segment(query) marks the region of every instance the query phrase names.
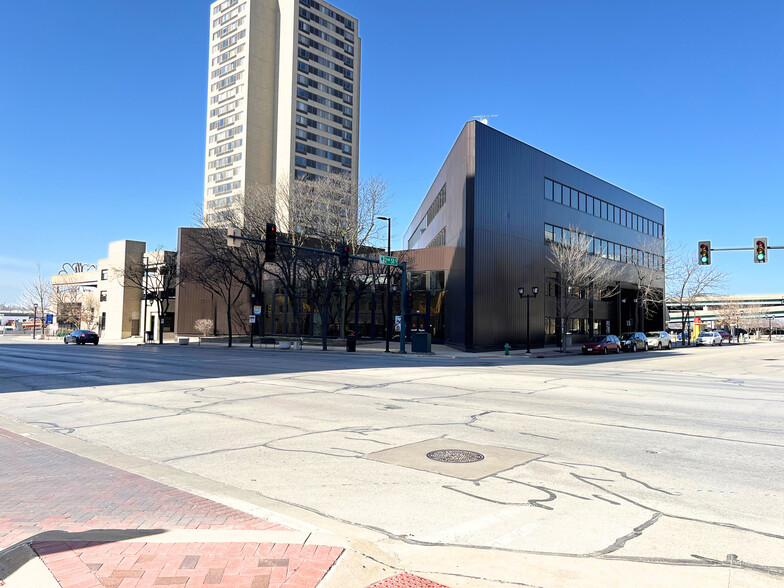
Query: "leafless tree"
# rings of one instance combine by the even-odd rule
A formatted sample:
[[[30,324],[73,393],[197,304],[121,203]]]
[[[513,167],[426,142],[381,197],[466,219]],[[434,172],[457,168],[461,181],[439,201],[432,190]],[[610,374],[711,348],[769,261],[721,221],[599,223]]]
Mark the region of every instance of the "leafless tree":
[[[274,186],[252,185],[228,207],[222,210],[219,219],[205,224],[219,227],[234,226],[241,227],[243,236],[258,239],[264,239],[267,223],[275,222],[279,231],[279,242],[337,253],[345,242],[353,255],[378,240],[383,229],[375,218],[384,213],[389,201],[386,182],[378,176],[362,182],[356,187],[350,177],[340,174],[329,174],[319,178],[283,178]],[[241,245],[226,252],[225,259],[234,278],[252,292],[260,294],[265,276],[272,277],[281,285],[292,311],[296,334],[301,334],[301,301],[303,290],[308,291],[320,314],[331,310],[328,300],[338,293],[340,302],[337,317],[339,333],[345,332],[345,318],[353,302],[346,303],[347,277],[357,268],[352,261],[349,268],[336,267],[337,257],[291,247],[279,246],[274,260],[266,260],[261,244],[243,241]],[[322,344],[326,347],[326,328],[332,322],[324,315],[323,322]],[[371,280],[357,283],[362,288],[372,284]]]
[[[714,267],[710,266],[700,265],[695,251],[687,251],[680,247],[669,245],[667,249],[665,260],[667,271],[666,294],[668,299],[678,305],[682,312],[681,332],[682,344],[687,345],[687,338],[684,333],[691,312],[697,298],[715,295],[726,280],[726,274]]]
[[[171,304],[175,297],[176,289],[182,278],[178,267],[176,253],[158,248],[157,250],[144,254],[141,259],[132,261],[122,267],[112,268],[113,277],[126,287],[135,287],[141,290],[142,301],[153,301],[156,307],[158,318],[160,322],[159,335],[159,344],[163,344],[163,318],[169,311]]]
[[[50,299],[57,317],[59,327],[65,327],[93,329],[97,327],[97,322],[99,303],[94,291],[86,290],[81,286],[75,283],[68,283],[67,275],[57,286],[53,287]]]
[[[24,284],[19,303],[24,309],[32,309],[37,305],[40,319],[45,316],[47,308],[50,303],[50,299],[52,292],[51,282],[43,277],[41,274],[40,264],[37,264],[37,275]],[[45,321],[41,320],[41,334],[42,338],[46,338],[45,329]]]
[[[615,263],[597,254],[592,253],[593,245],[593,237],[580,232],[578,228],[570,227],[568,231],[565,230],[561,239],[550,243],[550,251],[548,257],[551,269],[555,274],[556,283],[559,293],[561,349],[565,350],[565,326],[576,316],[586,314],[589,309],[591,300],[609,297],[618,292],[619,270]]]
[[[201,333],[202,336],[205,337],[209,336],[214,330],[214,321],[211,319],[199,319],[195,321],[194,328],[197,332]]]
[[[646,236],[642,236],[638,241],[635,251],[636,259],[632,259],[627,267],[631,268],[627,276],[636,288],[636,308],[634,324],[635,330],[642,330],[643,317],[649,319],[655,316],[657,309],[661,309],[664,302],[665,272],[664,262],[665,258],[665,248],[662,240]]]
[[[197,237],[189,236],[186,243],[182,244],[179,261],[180,278],[182,282],[196,283],[222,300],[225,304],[228,335],[228,346],[232,347],[235,308],[243,292],[244,285],[238,278],[240,271],[236,264],[236,256],[227,243],[227,231],[222,228],[206,228],[199,232]]]

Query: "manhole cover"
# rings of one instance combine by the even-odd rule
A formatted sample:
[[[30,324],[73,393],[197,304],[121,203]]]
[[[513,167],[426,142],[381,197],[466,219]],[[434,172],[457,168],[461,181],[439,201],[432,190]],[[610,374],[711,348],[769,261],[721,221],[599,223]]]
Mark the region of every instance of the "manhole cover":
[[[474,451],[454,449],[443,449],[432,451],[426,454],[429,459],[436,461],[450,463],[471,463],[480,461],[484,459],[484,455]]]

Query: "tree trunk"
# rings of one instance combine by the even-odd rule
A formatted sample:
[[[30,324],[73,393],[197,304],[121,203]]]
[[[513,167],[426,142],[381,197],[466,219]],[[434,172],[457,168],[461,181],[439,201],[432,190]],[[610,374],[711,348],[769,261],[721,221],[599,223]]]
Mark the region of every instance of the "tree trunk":
[[[322,350],[327,352],[327,326],[329,318],[328,315],[328,310],[327,299],[326,296],[322,305],[320,313],[321,317],[322,343]]]
[[[228,336],[228,347],[232,347],[232,326],[231,313],[232,305],[229,303],[227,298],[227,314]]]

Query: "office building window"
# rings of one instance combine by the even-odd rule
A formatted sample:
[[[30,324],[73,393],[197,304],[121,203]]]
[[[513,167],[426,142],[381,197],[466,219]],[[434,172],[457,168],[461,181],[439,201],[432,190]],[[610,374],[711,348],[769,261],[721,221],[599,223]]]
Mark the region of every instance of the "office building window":
[[[101,280],[108,280],[108,269],[102,269],[101,272]]]
[[[100,294],[100,301],[102,302],[107,301],[107,291],[101,291]]]

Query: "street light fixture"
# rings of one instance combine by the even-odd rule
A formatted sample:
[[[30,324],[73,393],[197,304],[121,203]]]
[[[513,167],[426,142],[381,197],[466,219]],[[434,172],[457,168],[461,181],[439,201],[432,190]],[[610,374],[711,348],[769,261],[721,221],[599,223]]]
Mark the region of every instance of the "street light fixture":
[[[390,327],[392,307],[390,284],[391,267],[387,264],[386,271],[387,309],[385,331],[385,352],[390,353]],[[377,216],[378,220],[386,221],[388,225],[388,233],[387,256],[391,256],[391,217]]]
[[[33,331],[33,337],[31,338],[35,339],[36,337],[36,329],[37,315],[37,311],[38,305],[34,303],[34,310]]]
[[[518,293],[521,299],[524,298],[526,299],[526,318],[527,344],[526,342],[527,348],[526,355],[531,355],[530,340],[530,298],[535,298],[537,295],[539,290],[538,287],[532,287],[532,294],[525,294],[525,290],[524,287],[518,287]]]

